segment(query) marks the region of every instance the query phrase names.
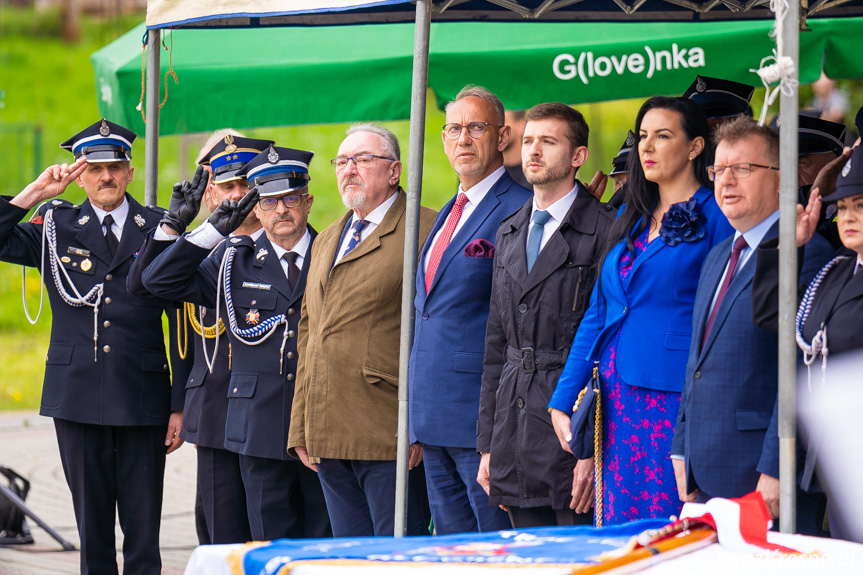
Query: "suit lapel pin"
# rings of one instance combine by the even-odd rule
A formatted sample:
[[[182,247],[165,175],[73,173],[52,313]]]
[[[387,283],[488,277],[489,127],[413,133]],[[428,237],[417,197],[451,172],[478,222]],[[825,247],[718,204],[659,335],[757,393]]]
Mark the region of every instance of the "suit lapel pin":
[[[133,219],[135,223],[139,228],[143,228],[145,226],[146,222],[144,218],[139,214],[136,214]]]
[[[77,220],[77,225],[82,226],[86,225],[89,220],[90,219],[88,215],[83,216]]]

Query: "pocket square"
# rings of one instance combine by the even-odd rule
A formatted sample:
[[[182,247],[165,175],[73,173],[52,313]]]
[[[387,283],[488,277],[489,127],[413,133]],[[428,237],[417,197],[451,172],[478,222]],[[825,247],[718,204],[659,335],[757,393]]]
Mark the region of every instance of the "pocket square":
[[[492,258],[494,254],[495,248],[494,244],[484,239],[480,238],[472,241],[466,245],[464,252],[467,257],[479,257]]]

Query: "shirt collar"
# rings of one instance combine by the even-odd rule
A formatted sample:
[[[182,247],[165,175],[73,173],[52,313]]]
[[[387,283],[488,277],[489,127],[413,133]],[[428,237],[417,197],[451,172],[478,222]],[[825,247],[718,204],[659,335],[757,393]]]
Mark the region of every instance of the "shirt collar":
[[[270,243],[278,259],[281,259],[285,253],[291,252],[295,252],[301,257],[305,257],[306,254],[311,241],[311,237],[307,228],[305,233],[295,246],[289,250],[286,250],[273,242]]]
[[[862,266],[863,268],[863,255],[858,254],[855,269],[855,275],[857,272]]]
[[[368,214],[364,219],[367,222],[377,225],[381,223],[389,209],[394,203],[398,196],[398,192],[395,192],[387,199]],[[351,222],[351,225],[359,219],[354,212]]]
[[[576,183],[572,189],[565,195],[557,200],[545,209],[555,221],[562,222],[565,218],[577,195],[578,189],[578,184]],[[535,197],[533,198],[533,206],[531,214],[531,222],[534,213],[538,210]]]
[[[115,225],[122,229],[129,212],[129,204],[124,197],[120,206],[109,212],[102,209],[96,206],[91,203],[91,207],[98,218],[101,224],[107,214],[111,213]]]
[[[748,248],[753,249],[757,248],[761,243],[766,234],[773,225],[779,218],[779,210],[777,210],[764,220],[747,231],[741,234],[738,231],[735,235],[735,239],[741,235],[745,238]]]
[[[497,182],[506,170],[504,166],[501,166],[467,191],[464,191],[460,183],[457,193],[464,193],[467,197],[469,202],[474,206],[479,204],[488,192]]]

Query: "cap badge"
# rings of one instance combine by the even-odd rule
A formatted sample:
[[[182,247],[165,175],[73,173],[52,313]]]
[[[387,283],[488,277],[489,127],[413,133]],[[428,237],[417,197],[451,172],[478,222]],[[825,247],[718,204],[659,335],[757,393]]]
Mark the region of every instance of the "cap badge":
[[[698,76],[696,82],[696,88],[697,92],[701,93],[705,92],[707,88],[707,84],[706,83],[703,79],[702,77]]]
[[[85,215],[83,216],[77,220],[77,225],[82,226],[86,225],[89,220],[89,215]]]
[[[103,119],[100,126],[99,131],[100,135],[104,136],[102,137],[106,137],[111,134],[110,129],[110,128],[105,120]]]
[[[274,149],[272,145],[271,145],[269,149],[269,152],[267,157],[268,161],[272,164],[276,164],[279,160],[279,156],[278,154]]]
[[[625,144],[626,146],[631,147],[635,144],[635,140],[633,132],[629,132],[626,139]]]
[[[852,159],[849,158],[849,159],[846,164],[843,168],[841,173],[842,177],[847,177],[851,170],[852,166]]]
[[[133,219],[135,223],[139,228],[143,228],[145,226],[146,222],[144,218],[139,214],[136,214]]]
[[[268,253],[268,251],[264,248],[260,248],[256,256],[256,260],[262,261],[267,257]]]
[[[81,270],[85,272],[89,271],[92,267],[92,262],[88,259],[84,259],[80,264],[80,266]]]
[[[235,151],[238,147],[233,143],[234,139],[232,135],[227,135],[224,139],[226,146],[226,150],[225,148],[226,153],[231,153]]]
[[[250,311],[246,314],[245,318],[248,324],[255,325],[259,323],[260,319],[260,315],[257,309],[250,309]]]

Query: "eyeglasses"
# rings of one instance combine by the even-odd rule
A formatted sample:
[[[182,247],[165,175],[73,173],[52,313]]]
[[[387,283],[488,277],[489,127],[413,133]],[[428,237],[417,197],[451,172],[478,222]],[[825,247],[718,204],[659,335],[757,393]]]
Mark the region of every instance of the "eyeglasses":
[[[372,165],[374,157],[375,158],[391,161],[397,161],[396,159],[372,154],[358,154],[358,155],[347,157],[336,157],[331,160],[331,164],[337,171],[341,171],[347,167],[349,161],[353,161],[358,168],[368,168]]]
[[[736,179],[743,179],[750,176],[753,168],[759,168],[778,171],[780,168],[763,165],[751,163],[739,163],[727,166],[715,165],[707,167],[708,176],[711,181],[716,181],[723,174],[726,169],[730,169],[732,176]]]
[[[460,138],[463,129],[467,129],[469,137],[476,139],[481,138],[486,133],[488,126],[502,127],[504,126],[492,124],[485,122],[474,121],[466,125],[461,125],[457,123],[451,123],[443,125],[442,129],[446,137],[451,140],[456,140]]]
[[[277,197],[268,197],[259,199],[259,207],[265,211],[270,211],[275,209],[280,201],[287,208],[296,208],[302,203],[302,199],[307,194],[302,194],[300,195],[288,195]]]

